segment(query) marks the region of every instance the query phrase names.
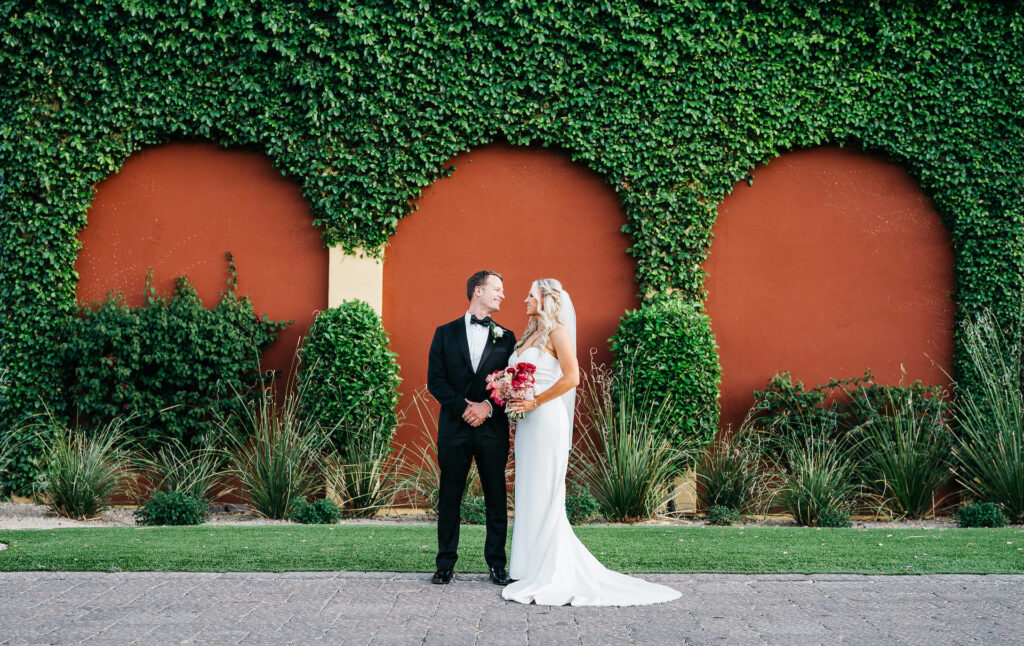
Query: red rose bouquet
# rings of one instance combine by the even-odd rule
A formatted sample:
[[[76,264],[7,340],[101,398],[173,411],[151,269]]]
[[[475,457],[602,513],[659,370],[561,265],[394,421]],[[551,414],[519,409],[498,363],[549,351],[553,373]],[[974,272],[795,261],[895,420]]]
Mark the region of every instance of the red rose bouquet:
[[[534,391],[536,366],[525,361],[503,369],[498,370],[487,376],[486,380],[490,398],[497,404],[502,406],[514,399],[530,400],[534,399]],[[510,411],[506,409],[509,419],[513,421],[524,418],[524,411]]]

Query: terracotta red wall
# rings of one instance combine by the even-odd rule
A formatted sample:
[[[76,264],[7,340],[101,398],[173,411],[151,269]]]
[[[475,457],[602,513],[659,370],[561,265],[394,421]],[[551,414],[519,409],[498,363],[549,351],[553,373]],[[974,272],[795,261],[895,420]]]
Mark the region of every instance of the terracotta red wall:
[[[755,169],[753,187],[741,181],[720,206],[706,271],[707,307],[720,350],[722,370],[722,423],[737,425],[752,403],[751,389],[762,389],[774,372],[788,370],[808,387],[835,377],[856,377],[869,367],[883,384],[920,379],[927,383],[948,385],[947,373],[951,372],[953,316],[953,258],[949,234],[915,180],[902,168],[878,157],[831,147],[790,153]]]
[[[903,169],[882,159],[834,148],[793,152],[755,170],[754,187],[741,182],[721,205],[707,264],[708,309],[721,351],[723,423],[738,423],[751,401],[750,390],[761,387],[777,370],[789,370],[809,386],[835,376],[857,376],[868,366],[886,383],[915,379],[945,384],[952,353],[952,257],[949,235],[914,180]],[[573,295],[580,313],[581,363],[590,364],[582,349],[597,346],[600,360],[609,360],[606,343],[623,311],[636,305],[628,238],[619,231],[625,219],[615,193],[602,178],[556,152],[492,145],[455,158],[456,173],[425,190],[417,212],[402,220],[385,254],[384,321],[402,365],[403,394],[425,383],[426,353],[434,327],[465,312],[464,279],[481,267],[504,272],[507,299],[496,319],[518,332],[526,325],[521,302],[533,277],[557,276]],[[124,291],[130,302],[139,303],[146,267],[153,266],[160,291],[170,290],[175,276],[188,273],[208,307],[214,303],[227,278],[223,252],[231,249],[239,269],[241,293],[251,295],[259,313],[298,320],[264,357],[265,366],[287,369],[298,336],[326,304],[327,256],[298,187],[281,176],[261,154],[184,142],[148,149],[131,157],[120,172],[100,184],[80,240],[78,301],[99,299],[111,288]],[[399,442],[410,441],[417,432],[408,427],[400,431]]]
[[[228,150],[205,143],[174,143],[140,151],[128,159],[121,170],[98,185],[86,226],[78,235],[83,245],[75,265],[80,277],[76,292],[80,304],[103,298],[110,289],[123,291],[129,303],[140,304],[147,266],[153,268],[158,292],[169,293],[177,276],[187,273],[207,308],[215,305],[227,281],[226,251],[232,251],[239,273],[238,293],[251,296],[256,311],[277,319],[296,319],[263,356],[264,367],[288,370],[300,334],[305,334],[314,317],[314,311],[327,307],[327,249],[323,247],[309,209],[297,185],[281,175],[264,155],[249,151]]]
[[[589,367],[588,348],[598,348],[597,361],[610,361],[607,343],[626,309],[635,308],[634,263],[625,251],[631,242],[620,230],[626,220],[614,190],[597,174],[571,162],[565,155],[541,149],[527,149],[494,144],[457,156],[452,162],[458,170],[426,189],[417,204],[420,209],[402,220],[385,253],[383,318],[401,367],[403,408],[414,388],[425,385],[428,348],[435,328],[466,313],[466,279],[477,270],[490,269],[503,273],[506,299],[495,320],[519,334],[526,326],[524,299],[534,278],[557,277],[572,297],[578,313],[578,344],[581,367]],[[397,443],[418,442],[420,430],[410,425],[400,429]]]

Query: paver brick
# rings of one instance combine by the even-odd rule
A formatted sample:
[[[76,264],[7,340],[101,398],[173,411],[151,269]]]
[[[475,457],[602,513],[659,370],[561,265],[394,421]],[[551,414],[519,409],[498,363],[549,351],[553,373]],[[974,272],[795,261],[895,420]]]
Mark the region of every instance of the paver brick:
[[[212,573],[0,573],[0,645],[100,643],[107,644],[340,644],[540,644],[699,643],[758,644],[821,643],[835,644],[1013,642],[1024,632],[1024,619],[1018,609],[1024,588],[1024,576],[990,576],[948,575],[901,577],[850,575],[641,575],[681,590],[683,598],[668,604],[619,608],[525,606],[505,601],[483,574],[459,575],[452,586],[435,586],[424,573]]]

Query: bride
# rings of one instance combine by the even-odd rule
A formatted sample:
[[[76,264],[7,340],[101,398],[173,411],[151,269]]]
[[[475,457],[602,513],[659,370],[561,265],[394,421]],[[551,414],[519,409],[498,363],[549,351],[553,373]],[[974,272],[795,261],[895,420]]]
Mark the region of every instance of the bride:
[[[515,509],[511,553],[510,577],[515,581],[503,589],[502,595],[506,600],[544,605],[639,605],[670,601],[682,595],[676,590],[608,570],[587,549],[574,534],[565,511],[565,480],[571,443],[576,389],[579,383],[579,370],[576,355],[576,329],[575,312],[569,296],[556,279],[541,279],[534,282],[525,301],[529,323],[509,361],[509,366],[524,361],[536,365],[535,400],[514,400],[508,410],[525,411],[525,417],[516,424],[515,447]]]

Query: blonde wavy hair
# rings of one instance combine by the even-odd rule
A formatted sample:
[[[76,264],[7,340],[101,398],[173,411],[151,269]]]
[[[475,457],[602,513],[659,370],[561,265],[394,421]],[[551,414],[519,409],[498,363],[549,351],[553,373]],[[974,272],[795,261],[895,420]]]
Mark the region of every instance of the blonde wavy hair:
[[[538,346],[543,350],[546,346],[549,335],[560,323],[562,307],[561,303],[562,285],[558,280],[551,278],[534,280],[531,288],[536,287],[539,295],[537,307],[538,315],[531,318],[529,323],[518,342],[516,346],[517,351],[531,335],[540,330],[540,336]]]

